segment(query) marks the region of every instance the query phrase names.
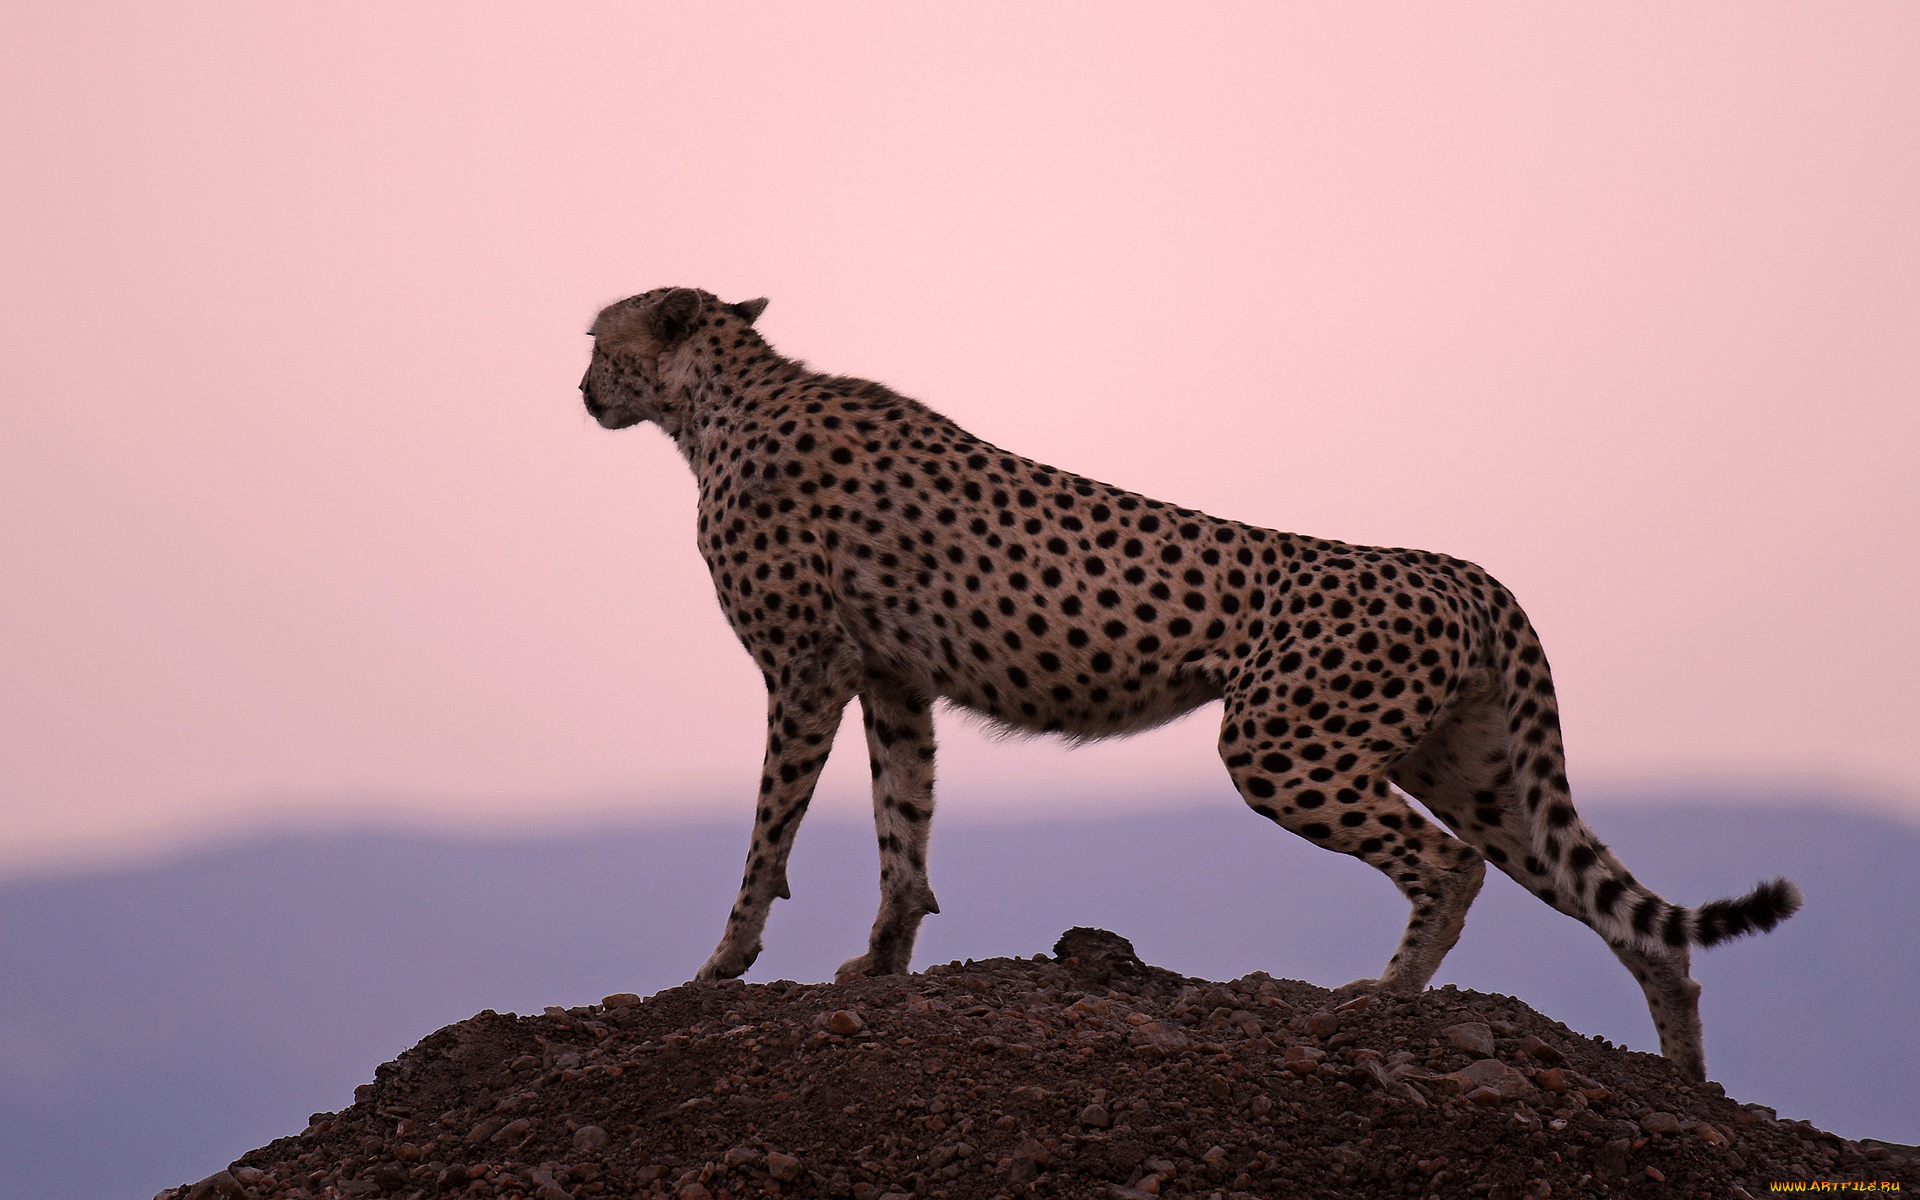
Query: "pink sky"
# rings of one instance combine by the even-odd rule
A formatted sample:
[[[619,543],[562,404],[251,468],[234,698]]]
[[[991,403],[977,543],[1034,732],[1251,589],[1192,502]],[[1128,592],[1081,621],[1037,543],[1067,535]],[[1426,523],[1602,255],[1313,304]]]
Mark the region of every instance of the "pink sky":
[[[580,823],[718,798],[744,826],[760,755],[763,691],[720,616],[692,539],[692,477],[656,431],[601,432],[578,408],[586,322],[605,301],[668,282],[774,301],[761,326],[787,354],[895,385],[1008,448],[1168,500],[1268,526],[1471,557],[1518,591],[1554,658],[1576,788],[1714,781],[1824,790],[1920,817],[1915,447],[1920,441],[1920,7],[1856,4],[1025,6],[11,4],[0,18],[4,405],[0,407],[0,869],[82,860],[263,823],[367,819],[463,828]],[[1157,788],[1229,793],[1208,716],[1097,749],[994,742],[949,718],[942,775],[947,818],[1051,792],[1151,803]],[[822,808],[865,805],[857,751],[829,770]]]

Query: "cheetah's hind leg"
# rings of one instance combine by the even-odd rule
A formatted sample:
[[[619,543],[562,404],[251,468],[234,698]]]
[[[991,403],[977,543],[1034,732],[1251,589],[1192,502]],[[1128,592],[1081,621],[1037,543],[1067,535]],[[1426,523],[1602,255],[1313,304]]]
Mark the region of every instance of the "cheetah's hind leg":
[[[1456,840],[1408,806],[1390,785],[1390,773],[1400,752],[1377,741],[1328,743],[1287,734],[1299,724],[1283,697],[1274,697],[1264,706],[1254,706],[1229,693],[1219,750],[1238,789],[1253,811],[1324,848],[1351,855],[1386,874],[1413,906],[1406,933],[1379,979],[1354,981],[1342,990],[1421,991],[1458,938],[1468,910],[1484,879],[1484,861],[1472,847]]]
[[[860,695],[873,777],[873,804],[880,863],[881,901],[867,952],[840,965],[836,980],[907,972],[921,919],[940,910],[927,879],[926,856],[934,804],[933,785],[935,744],[930,701],[891,678],[869,678]]]

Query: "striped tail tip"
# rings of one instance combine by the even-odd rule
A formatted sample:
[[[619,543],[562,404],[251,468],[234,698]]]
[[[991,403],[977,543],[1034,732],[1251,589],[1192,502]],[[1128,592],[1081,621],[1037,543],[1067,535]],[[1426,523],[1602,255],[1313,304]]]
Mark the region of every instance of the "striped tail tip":
[[[1799,888],[1789,880],[1782,878],[1763,883],[1743,897],[1718,900],[1693,909],[1692,941],[1703,947],[1710,947],[1728,940],[1754,933],[1770,931],[1802,906],[1804,898]]]

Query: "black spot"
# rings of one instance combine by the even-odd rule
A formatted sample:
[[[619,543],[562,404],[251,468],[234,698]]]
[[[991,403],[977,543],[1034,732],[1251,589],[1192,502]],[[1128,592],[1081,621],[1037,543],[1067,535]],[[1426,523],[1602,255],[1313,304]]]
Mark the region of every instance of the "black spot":
[[[1683,946],[1687,943],[1685,924],[1685,910],[1674,905],[1669,911],[1662,939],[1670,946]]]
[[[1625,888],[1624,884],[1616,878],[1608,878],[1597,886],[1594,895],[1594,904],[1597,911],[1604,915],[1611,915],[1614,907]]]
[[[1635,907],[1631,921],[1632,928],[1638,933],[1645,934],[1651,931],[1654,921],[1666,905],[1658,897],[1648,896],[1642,898]]]

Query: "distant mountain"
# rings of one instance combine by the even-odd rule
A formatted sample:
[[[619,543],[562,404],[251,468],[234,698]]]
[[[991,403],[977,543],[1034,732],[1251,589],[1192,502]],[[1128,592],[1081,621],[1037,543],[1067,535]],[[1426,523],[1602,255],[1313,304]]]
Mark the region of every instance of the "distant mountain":
[[[619,830],[565,838],[475,841],[380,833],[272,838],[190,854],[164,865],[0,885],[0,1197],[124,1198],[207,1173],[244,1151],[345,1103],[374,1068],[436,1028],[484,1009],[532,1011],[681,983],[712,947],[732,897],[747,842],[739,825]],[[1733,1094],[1852,1137],[1919,1142],[1920,899],[1912,885],[1920,830],[1839,810],[1713,806],[1592,808],[1587,815],[1638,876],[1677,902],[1694,903],[1746,890],[1758,877],[1788,874],[1808,893],[1808,908],[1771,935],[1696,954],[1711,1074]],[[1259,970],[1327,985],[1378,973],[1403,928],[1406,906],[1378,873],[1278,832],[1234,804],[1173,812],[936,830],[931,867],[944,914],[928,919],[915,964],[1044,951],[1070,925],[1105,926],[1133,940],[1144,960],[1219,980]],[[1652,1051],[1658,1046],[1637,987],[1596,937],[1493,874],[1438,982],[1512,995],[1580,1031]],[[790,873],[795,899],[777,905],[753,979],[819,980],[862,946],[878,895],[871,828],[816,819],[803,831]]]

